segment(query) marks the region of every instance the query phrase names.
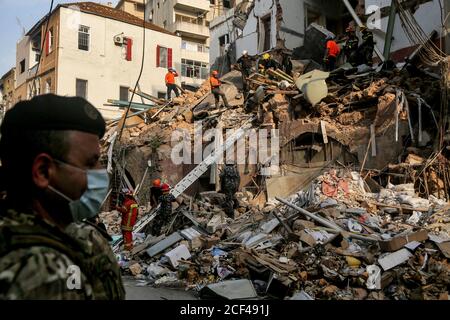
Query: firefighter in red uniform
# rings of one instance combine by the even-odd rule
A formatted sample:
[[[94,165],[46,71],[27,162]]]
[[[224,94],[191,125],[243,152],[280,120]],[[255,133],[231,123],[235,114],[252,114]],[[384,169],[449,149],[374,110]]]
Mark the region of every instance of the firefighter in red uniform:
[[[121,206],[116,207],[117,210],[122,213],[122,219],[121,226],[123,237],[124,242],[125,250],[131,251],[133,247],[133,243],[132,234],[133,228],[136,222],[138,211],[138,205],[133,196],[132,192],[129,190],[123,190],[123,201],[121,202]]]

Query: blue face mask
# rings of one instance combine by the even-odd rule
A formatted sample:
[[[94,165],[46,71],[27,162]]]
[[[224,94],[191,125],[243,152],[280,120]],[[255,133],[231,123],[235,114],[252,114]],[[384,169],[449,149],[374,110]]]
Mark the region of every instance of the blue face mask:
[[[48,188],[68,201],[73,220],[77,222],[97,216],[104,201],[108,193],[109,183],[109,177],[106,169],[89,169],[85,170],[64,162],[57,160],[56,161],[85,172],[87,179],[87,188],[79,200],[74,200],[49,185]]]

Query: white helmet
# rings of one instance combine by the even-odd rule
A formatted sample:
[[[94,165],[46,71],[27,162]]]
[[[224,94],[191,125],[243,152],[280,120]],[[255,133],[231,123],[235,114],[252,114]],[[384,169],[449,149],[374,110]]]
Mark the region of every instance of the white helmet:
[[[248,51],[247,50],[243,50],[242,55],[244,55],[244,56],[248,54]]]

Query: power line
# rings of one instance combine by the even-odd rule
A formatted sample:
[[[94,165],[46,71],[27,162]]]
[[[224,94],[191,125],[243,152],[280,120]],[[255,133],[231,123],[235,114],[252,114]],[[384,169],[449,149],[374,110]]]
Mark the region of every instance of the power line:
[[[118,137],[118,141],[120,142],[120,141],[126,121],[129,111],[130,111],[132,102],[135,95],[135,93],[139,85],[140,80],[143,72],[144,63],[145,59],[145,50],[146,30],[145,25],[146,23],[144,18],[142,28],[143,32],[142,53],[140,72],[133,91],[129,104],[125,113],[124,120],[121,126]],[[143,0],[144,10],[145,11],[147,5],[145,0]]]

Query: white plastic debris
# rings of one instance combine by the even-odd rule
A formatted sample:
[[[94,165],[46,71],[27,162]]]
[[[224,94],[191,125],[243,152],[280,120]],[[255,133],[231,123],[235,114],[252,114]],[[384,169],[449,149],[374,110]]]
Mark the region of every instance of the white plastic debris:
[[[366,270],[369,275],[368,279],[367,280],[366,285],[369,290],[377,290],[381,289],[381,268],[375,265],[369,265]]]

